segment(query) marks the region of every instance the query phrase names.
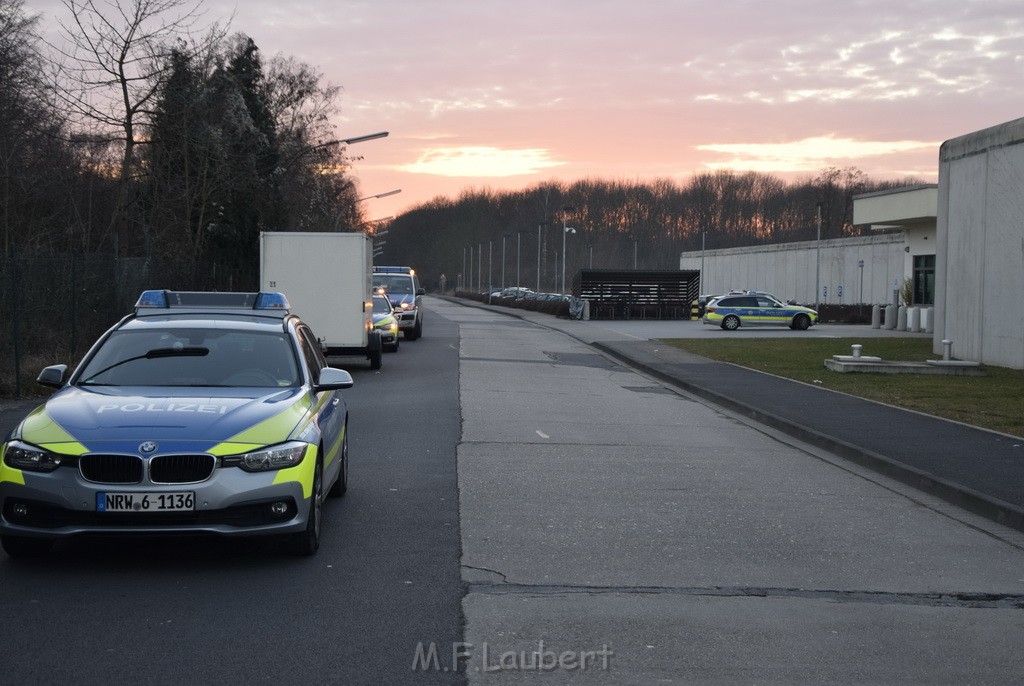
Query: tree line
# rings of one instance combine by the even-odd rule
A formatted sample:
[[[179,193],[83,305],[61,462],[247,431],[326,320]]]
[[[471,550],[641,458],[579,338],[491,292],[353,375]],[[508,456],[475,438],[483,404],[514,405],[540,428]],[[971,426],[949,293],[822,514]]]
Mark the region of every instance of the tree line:
[[[362,222],[345,147],[336,141],[333,123],[340,88],[326,83],[316,68],[287,56],[264,57],[252,38],[216,23],[200,29],[201,3],[182,0],[123,0],[119,3],[65,0],[60,40],[48,45],[41,39],[39,16],[28,13],[21,0],[0,0],[0,188],[2,257],[107,252],[119,258],[144,258],[171,266],[181,286],[212,271],[232,272],[245,287],[255,286],[259,230],[352,230]]]
[[[97,336],[128,311],[142,289],[253,290],[258,287],[258,233],[263,230],[354,230],[363,222],[345,145],[334,134],[340,87],[327,83],[317,68],[281,54],[266,59],[253,39],[220,23],[203,24],[201,0],[64,0],[56,38],[44,41],[40,15],[29,12],[22,0],[0,0],[0,323],[0,393],[20,393],[43,364],[74,361]]]
[[[662,179],[645,183],[591,179],[568,183],[550,181],[517,191],[468,190],[455,198],[436,198],[396,217],[388,227],[379,261],[416,267],[426,283],[439,287],[442,273],[448,287],[476,291],[488,286],[515,285],[537,288],[546,291],[560,291],[564,243],[566,282],[580,269],[625,269],[678,270],[679,254],[687,251],[813,240],[818,236],[818,211],[823,239],[860,235],[861,229],[853,225],[852,198],[858,194],[920,183],[917,179],[873,180],[856,168],[830,168],[802,181],[788,183],[771,174],[722,171],[697,173],[684,182]],[[576,230],[563,236],[563,227]]]

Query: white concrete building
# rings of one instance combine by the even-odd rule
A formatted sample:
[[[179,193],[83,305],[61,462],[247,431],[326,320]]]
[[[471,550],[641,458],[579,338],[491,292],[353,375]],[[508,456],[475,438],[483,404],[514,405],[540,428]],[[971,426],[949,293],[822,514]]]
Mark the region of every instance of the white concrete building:
[[[1024,370],[1024,118],[1016,120],[946,141],[940,149],[939,186],[938,194],[939,210],[936,268],[936,304],[934,352],[941,352],[943,339],[953,341],[953,354],[961,359]]]
[[[820,241],[820,281],[818,277],[819,243],[812,241],[681,253],[680,269],[702,271],[701,292],[709,294],[726,293],[734,289],[749,289],[767,291],[784,300],[794,300],[801,303],[873,304],[892,302],[893,283],[901,283],[905,273],[905,238],[901,233]],[[820,282],[822,296],[815,298],[815,282]]]
[[[908,187],[854,196],[854,223],[870,225],[877,230],[898,230],[872,236],[822,240],[812,241],[763,246],[687,252],[681,254],[680,269],[702,270],[702,293],[723,293],[735,289],[751,289],[768,291],[785,300],[792,299],[802,303],[855,304],[887,304],[893,302],[905,279],[913,279],[915,305],[934,304],[934,277],[936,253],[936,219],[938,187],[933,184]],[[821,293],[815,294],[816,282]]]

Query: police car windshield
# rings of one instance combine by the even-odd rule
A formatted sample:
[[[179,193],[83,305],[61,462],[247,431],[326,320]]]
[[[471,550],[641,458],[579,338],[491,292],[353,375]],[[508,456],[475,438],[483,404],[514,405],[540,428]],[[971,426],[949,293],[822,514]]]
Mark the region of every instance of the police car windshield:
[[[80,385],[151,386],[286,387],[299,385],[299,372],[290,341],[283,333],[189,329],[147,330],[141,331],[115,331],[83,368],[79,378]]]
[[[390,295],[400,294],[404,295],[413,293],[412,284],[412,276],[405,274],[383,274],[377,273],[373,275],[374,288],[383,288]]]
[[[392,312],[393,310],[387,298],[382,296],[375,296],[373,299],[373,312],[377,314],[387,314]]]

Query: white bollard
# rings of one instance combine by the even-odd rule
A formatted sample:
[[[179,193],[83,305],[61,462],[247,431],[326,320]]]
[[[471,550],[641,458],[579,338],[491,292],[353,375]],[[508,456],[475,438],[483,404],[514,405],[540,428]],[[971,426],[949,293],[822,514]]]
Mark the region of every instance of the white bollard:
[[[871,329],[880,329],[881,325],[881,309],[880,305],[876,304],[872,306],[871,325]]]
[[[943,352],[943,361],[950,361],[952,358],[952,345],[953,341],[948,339],[943,339],[942,344],[944,349]]]
[[[861,357],[862,348],[862,344],[854,344],[851,346],[852,350],[852,357],[857,358]]]
[[[910,332],[921,333],[921,308],[917,307],[912,307],[908,309],[909,325]]]
[[[929,307],[924,310],[923,317],[923,328],[926,333],[934,333],[934,307]]]
[[[897,321],[897,330],[902,331],[907,331],[907,308],[905,305],[901,305],[898,310]]]

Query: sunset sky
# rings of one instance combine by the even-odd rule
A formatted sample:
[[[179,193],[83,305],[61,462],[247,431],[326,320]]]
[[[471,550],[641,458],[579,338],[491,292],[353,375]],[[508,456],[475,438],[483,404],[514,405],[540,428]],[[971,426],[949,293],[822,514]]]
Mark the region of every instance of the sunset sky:
[[[1024,116],[1024,6],[1020,0],[939,0],[897,3],[890,0],[514,0],[248,0],[236,2],[206,0],[204,21],[224,20],[234,12],[233,30],[251,35],[266,56],[284,52],[319,68],[328,81],[343,88],[337,134],[344,138],[387,129],[390,137],[349,147],[364,196],[401,189],[403,193],[365,202],[368,218],[392,215],[439,195],[456,196],[465,188],[522,188],[550,179],[685,180],[695,172],[724,169],[770,172],[791,180],[809,177],[825,167],[856,167],[874,177],[936,180],[938,149],[943,140]],[[42,28],[51,30],[62,10],[59,0],[26,0],[26,10],[43,13]]]

